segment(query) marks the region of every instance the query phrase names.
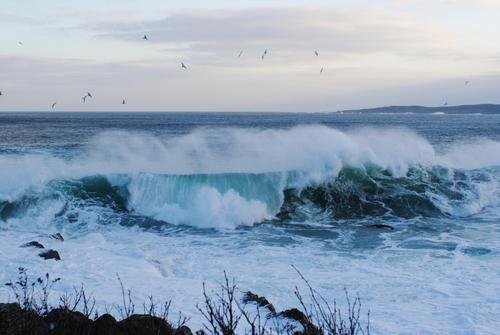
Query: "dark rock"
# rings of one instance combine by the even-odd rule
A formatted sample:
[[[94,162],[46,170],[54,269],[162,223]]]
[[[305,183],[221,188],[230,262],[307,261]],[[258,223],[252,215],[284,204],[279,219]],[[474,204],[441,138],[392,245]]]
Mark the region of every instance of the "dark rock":
[[[0,304],[0,334],[11,335],[44,335],[48,334],[48,326],[38,314],[31,310],[26,311],[20,308],[19,304],[15,303],[9,303],[7,304]]]
[[[379,229],[391,230],[391,231],[395,229],[394,227],[389,225],[383,224],[373,224],[368,227],[371,227]]]
[[[51,238],[61,241],[65,241],[64,240],[63,236],[59,233],[54,234],[50,235]]]
[[[40,253],[39,256],[45,259],[46,260],[50,259],[61,260],[61,258],[58,252],[58,251],[51,249]]]
[[[90,335],[124,335],[126,334],[121,328],[115,318],[109,314],[104,314],[94,321]]]
[[[148,335],[152,334],[159,335],[173,335],[173,329],[164,319],[152,316],[146,315],[139,315],[135,314],[123,320],[118,323],[126,334],[141,335]]]
[[[92,326],[92,321],[83,314],[76,311],[72,311],[65,309],[58,308],[51,310],[45,318],[45,322],[48,324],[50,331],[50,335],[87,335],[90,333]]]
[[[192,335],[192,332],[190,328],[186,326],[181,326],[174,331],[174,335]]]
[[[37,241],[33,241],[26,243],[20,246],[24,248],[27,247],[33,247],[37,248],[44,249],[44,246],[40,243]]]

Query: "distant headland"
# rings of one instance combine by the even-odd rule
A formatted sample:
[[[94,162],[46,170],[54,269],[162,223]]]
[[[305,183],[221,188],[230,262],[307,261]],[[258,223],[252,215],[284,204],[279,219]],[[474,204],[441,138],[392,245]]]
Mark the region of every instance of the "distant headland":
[[[500,114],[500,104],[478,104],[476,105],[464,105],[450,106],[428,107],[414,105],[416,106],[392,106],[382,107],[363,109],[338,111],[341,113],[350,113],[373,114],[381,114],[385,113],[396,114]]]

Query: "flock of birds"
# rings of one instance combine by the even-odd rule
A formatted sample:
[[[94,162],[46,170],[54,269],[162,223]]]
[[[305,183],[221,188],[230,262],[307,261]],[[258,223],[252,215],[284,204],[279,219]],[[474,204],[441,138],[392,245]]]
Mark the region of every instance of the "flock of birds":
[[[82,98],[83,103],[85,103],[88,97],[89,98],[93,98],[92,94],[88,91]],[[265,49],[262,55],[261,54],[261,59],[264,60],[268,53],[268,49]],[[181,68],[185,70],[189,70],[188,69],[187,65],[183,62],[181,62]],[[57,102],[53,102],[50,109],[54,110],[57,104]],[[241,50],[237,56],[240,59],[243,54],[244,50]],[[149,39],[147,35],[143,35],[143,40],[148,41],[149,41]],[[317,57],[319,57],[319,53],[316,49],[313,54]],[[321,67],[320,71],[319,72],[320,76],[324,71],[324,67]],[[465,86],[468,86],[470,82],[468,79],[466,82],[465,80]],[[122,105],[126,105],[126,101],[124,98],[122,101]],[[444,102],[443,106],[449,106],[448,102]],[[19,41],[18,44],[23,47],[23,42]],[[4,92],[0,91],[0,96],[2,96]]]

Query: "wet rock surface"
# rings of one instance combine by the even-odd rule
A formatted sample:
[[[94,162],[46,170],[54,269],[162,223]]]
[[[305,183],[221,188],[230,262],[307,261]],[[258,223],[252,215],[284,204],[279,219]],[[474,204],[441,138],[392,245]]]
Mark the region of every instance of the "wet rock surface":
[[[36,248],[43,249],[45,248],[44,245],[37,241],[33,241],[26,243],[20,246],[23,248],[33,247]]]
[[[39,256],[45,259],[46,260],[53,259],[58,261],[62,259],[61,258],[58,251],[52,249],[39,253]]]

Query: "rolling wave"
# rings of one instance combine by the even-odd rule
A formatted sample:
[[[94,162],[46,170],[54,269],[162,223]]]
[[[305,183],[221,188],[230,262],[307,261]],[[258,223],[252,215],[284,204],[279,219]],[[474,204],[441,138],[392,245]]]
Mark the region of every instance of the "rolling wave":
[[[5,222],[24,224],[28,221],[43,225],[53,221],[80,224],[122,222],[124,217],[139,216],[170,224],[185,224],[200,227],[230,228],[262,222],[303,222],[320,216],[323,223],[333,223],[338,220],[370,218],[461,217],[481,212],[485,207],[498,204],[500,158],[496,153],[500,144],[492,141],[453,146],[444,154],[438,155],[431,144],[418,135],[403,129],[383,130],[363,129],[347,133],[324,127],[315,126],[280,130],[245,130],[223,129],[218,131],[200,130],[185,136],[163,140],[148,135],[117,132],[104,133],[92,139],[80,153],[67,160],[49,155],[0,155],[2,167],[2,183],[0,187],[0,218]]]
[[[38,191],[32,190],[13,201],[0,202],[0,218],[5,221],[25,216],[39,216],[42,209],[53,208],[53,217],[63,217],[70,221],[82,209],[104,209],[117,214],[129,214],[138,215],[173,224],[186,224],[201,227],[212,227],[227,228],[267,221],[298,222],[316,219],[311,213],[321,214],[322,222],[350,219],[361,219],[371,217],[395,218],[434,217],[459,217],[468,216],[479,212],[498,197],[490,191],[498,188],[497,179],[487,170],[452,170],[441,167],[434,167],[430,169],[412,168],[405,177],[393,177],[387,170],[375,169],[343,168],[336,177],[299,188],[293,186],[298,173],[234,174],[157,175],[146,173],[132,175],[91,176],[73,180],[54,180]]]

